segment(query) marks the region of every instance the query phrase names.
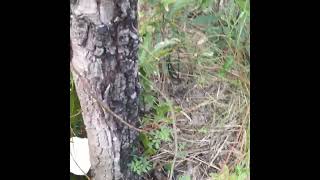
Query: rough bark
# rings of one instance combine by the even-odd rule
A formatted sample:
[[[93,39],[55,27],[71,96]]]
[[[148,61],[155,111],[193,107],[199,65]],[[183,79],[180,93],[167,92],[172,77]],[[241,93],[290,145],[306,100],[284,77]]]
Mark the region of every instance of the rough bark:
[[[130,152],[137,136],[137,132],[127,127],[102,108],[88,92],[93,94],[109,106],[111,110],[120,116],[127,122],[133,125],[137,126],[138,120],[138,101],[139,91],[137,59],[138,40],[137,23],[137,0],[73,0],[71,3],[71,21],[70,27],[71,49],[72,58],[71,62],[73,66],[87,82],[85,84],[77,74],[73,73],[74,79],[82,110],[83,117],[89,142],[90,150],[90,159],[92,166],[92,179],[99,180],[139,179],[130,172],[127,166],[130,161]]]

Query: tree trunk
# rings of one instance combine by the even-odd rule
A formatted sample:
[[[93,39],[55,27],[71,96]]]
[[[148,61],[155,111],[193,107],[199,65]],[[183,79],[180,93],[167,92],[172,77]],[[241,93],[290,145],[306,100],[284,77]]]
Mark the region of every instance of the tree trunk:
[[[73,72],[74,81],[81,106],[84,121],[89,142],[90,157],[92,172],[92,179],[99,180],[140,179],[128,170],[128,164],[130,161],[130,154],[132,150],[132,145],[136,140],[137,132],[122,123],[111,114],[100,106],[96,99],[89,94],[93,94],[110,107],[110,109],[131,125],[138,126],[138,101],[139,91],[137,57],[138,42],[137,21],[137,0],[71,0],[71,23],[70,28],[72,63],[73,68],[79,73]],[[82,80],[86,78],[86,83]]]

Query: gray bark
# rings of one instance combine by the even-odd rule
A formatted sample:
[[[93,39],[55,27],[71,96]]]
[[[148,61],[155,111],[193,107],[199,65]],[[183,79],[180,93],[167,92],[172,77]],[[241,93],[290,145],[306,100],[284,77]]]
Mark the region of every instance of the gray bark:
[[[87,92],[92,93],[110,107],[110,109],[120,116],[127,122],[135,126],[138,126],[138,101],[139,91],[137,59],[138,40],[137,23],[137,0],[73,0],[71,3],[71,21],[70,27],[71,49],[72,58],[71,62],[73,66],[87,81],[86,84],[75,72],[73,75],[82,110],[83,117],[89,142],[90,155],[90,159],[92,166],[92,179],[99,180],[139,179],[130,172],[127,166],[130,161],[130,156],[132,145],[136,142],[137,133],[120,122],[100,106]],[[106,89],[110,85],[109,91]]]

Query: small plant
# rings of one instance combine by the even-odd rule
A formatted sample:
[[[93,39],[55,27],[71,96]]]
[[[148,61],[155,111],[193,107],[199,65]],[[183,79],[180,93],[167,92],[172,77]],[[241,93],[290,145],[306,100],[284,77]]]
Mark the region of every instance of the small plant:
[[[152,145],[155,149],[159,149],[160,147],[160,145],[162,141],[164,142],[168,142],[172,141],[171,138],[171,133],[172,129],[166,126],[162,126],[159,130],[154,131],[150,133],[151,137],[151,141]]]
[[[147,159],[145,156],[139,157],[134,156],[133,160],[129,165],[129,166],[131,170],[132,171],[137,174],[140,175],[144,173],[146,173],[152,169],[152,164]]]
[[[208,128],[204,127],[203,127],[197,131],[200,133],[207,134],[208,132]]]
[[[249,177],[249,170],[240,166],[238,166],[235,168],[235,172],[231,173],[230,172],[228,167],[226,166],[225,165],[221,172],[217,173],[211,173],[211,179],[214,180],[247,180]]]
[[[191,180],[191,177],[189,175],[185,175],[183,176],[179,176],[178,180]]]
[[[185,142],[180,142],[182,143],[178,143],[178,149],[179,151],[183,151],[186,147],[187,143]]]

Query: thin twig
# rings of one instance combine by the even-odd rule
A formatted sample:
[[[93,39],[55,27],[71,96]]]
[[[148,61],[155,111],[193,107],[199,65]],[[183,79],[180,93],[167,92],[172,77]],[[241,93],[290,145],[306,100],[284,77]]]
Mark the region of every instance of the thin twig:
[[[217,152],[211,161],[210,164],[212,164],[216,158],[217,158],[224,146],[227,141],[227,138],[228,140],[229,136],[227,136],[221,146],[218,150]]]
[[[71,132],[75,137],[76,135],[71,126],[71,125],[70,123],[70,128]]]
[[[146,47],[142,46],[140,46],[141,48],[147,52],[150,56],[158,61],[160,61],[160,59],[153,55],[153,53],[149,51]]]
[[[214,165],[208,163],[196,157],[191,157],[191,158],[196,160],[207,165],[208,166],[212,167],[220,171],[221,169],[218,167]]]
[[[173,175],[174,165],[175,163],[178,150],[177,134],[176,125],[174,112],[172,110],[172,115],[174,119],[172,119],[173,128],[174,136],[175,149],[174,153],[174,157],[173,159],[170,173],[169,180],[171,180]]]
[[[114,112],[102,101],[92,93],[88,91],[87,92],[88,94],[95,99],[100,106],[122,123],[126,125],[130,128],[139,132],[146,132],[145,130],[141,129],[138,128],[128,123],[124,120],[118,115]],[[82,81],[82,82],[86,82],[82,76],[80,74],[74,67],[72,63],[70,61],[71,68],[77,75]]]
[[[88,180],[90,180],[90,178],[82,169],[78,164],[75,159],[72,153],[70,151],[70,154],[73,160],[76,165]],[[73,146],[74,148],[74,144],[73,142]]]
[[[80,113],[81,115],[82,110],[78,110],[80,111],[75,114],[70,116],[70,118],[72,118],[78,116]]]

